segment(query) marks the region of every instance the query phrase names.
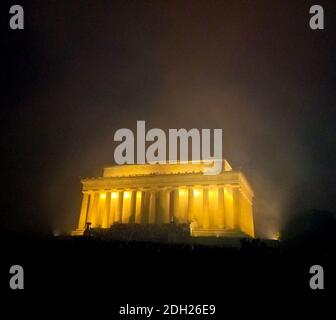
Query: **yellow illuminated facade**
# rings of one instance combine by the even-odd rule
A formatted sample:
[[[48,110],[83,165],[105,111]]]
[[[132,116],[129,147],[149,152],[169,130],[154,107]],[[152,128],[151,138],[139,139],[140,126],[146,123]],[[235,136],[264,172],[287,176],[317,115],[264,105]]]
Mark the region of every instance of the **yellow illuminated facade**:
[[[81,182],[83,186],[83,195],[78,227],[72,234],[77,235],[82,235],[85,229],[86,223],[91,223],[91,228],[110,228],[114,223],[131,224],[164,224],[171,223],[182,224],[186,223],[190,225],[190,232],[192,236],[225,236],[240,232],[254,238],[253,205],[253,192],[242,172],[233,170],[225,159],[216,161],[223,161],[223,171],[217,175],[203,175],[206,164],[202,163],[197,164],[188,162],[173,164],[163,164],[123,165],[104,168],[104,177],[83,179]]]

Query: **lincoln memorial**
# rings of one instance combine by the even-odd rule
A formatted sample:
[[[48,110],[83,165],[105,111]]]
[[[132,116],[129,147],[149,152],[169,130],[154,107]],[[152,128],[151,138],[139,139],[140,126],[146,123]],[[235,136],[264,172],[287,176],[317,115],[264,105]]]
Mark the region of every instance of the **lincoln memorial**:
[[[103,177],[81,179],[83,194],[78,226],[73,235],[82,235],[88,222],[92,228],[109,228],[114,224],[189,224],[190,236],[224,237],[229,235],[236,234],[254,237],[253,206],[253,192],[249,184],[241,171],[233,170],[226,160],[215,160],[223,162],[221,174],[215,175],[205,175],[204,170],[208,164],[203,163],[179,162],[175,164],[159,164],[119,165],[104,168]]]

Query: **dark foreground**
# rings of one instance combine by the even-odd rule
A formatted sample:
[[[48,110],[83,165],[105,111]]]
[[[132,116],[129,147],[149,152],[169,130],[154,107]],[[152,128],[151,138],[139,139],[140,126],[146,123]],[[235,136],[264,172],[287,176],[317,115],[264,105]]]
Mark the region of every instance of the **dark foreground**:
[[[224,319],[230,315],[270,317],[277,314],[288,318],[306,311],[315,312],[321,316],[328,306],[328,298],[335,294],[335,253],[331,251],[302,249],[293,246],[263,242],[245,243],[236,247],[221,245],[212,246],[199,244],[174,244],[145,242],[107,241],[95,239],[73,238],[53,238],[1,237],[1,288],[10,303],[19,307],[12,309],[16,312],[22,309],[35,315],[40,312],[48,318],[48,314],[42,313],[42,306],[47,307],[55,316],[76,315],[76,319],[86,313],[97,317],[104,314],[109,319],[120,317],[124,319],[145,319],[147,316],[120,316],[118,313],[122,305],[150,305],[161,306],[165,304],[214,304],[216,308],[215,316],[186,316],[154,314],[151,318],[187,319],[191,318]],[[21,291],[8,289],[9,269],[12,264],[22,265],[25,273],[25,288]],[[309,286],[309,268],[316,264],[323,265],[325,278],[325,290],[311,290]]]

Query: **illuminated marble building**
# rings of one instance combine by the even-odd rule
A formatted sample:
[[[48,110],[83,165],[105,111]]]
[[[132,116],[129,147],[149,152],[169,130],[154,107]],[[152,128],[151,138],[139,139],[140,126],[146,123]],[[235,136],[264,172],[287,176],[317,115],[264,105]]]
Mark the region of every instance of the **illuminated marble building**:
[[[235,234],[243,234],[254,237],[253,207],[253,192],[242,172],[233,170],[226,160],[218,160],[223,162],[223,171],[217,175],[203,175],[206,164],[202,163],[198,164],[190,163],[167,164],[121,165],[104,168],[103,177],[83,179],[81,182],[83,186],[83,195],[78,227],[72,234],[77,235],[83,234],[87,222],[91,222],[91,228],[108,228],[116,223],[129,224],[167,224],[173,222],[177,224],[186,223],[190,225],[190,232],[192,236],[223,236]]]

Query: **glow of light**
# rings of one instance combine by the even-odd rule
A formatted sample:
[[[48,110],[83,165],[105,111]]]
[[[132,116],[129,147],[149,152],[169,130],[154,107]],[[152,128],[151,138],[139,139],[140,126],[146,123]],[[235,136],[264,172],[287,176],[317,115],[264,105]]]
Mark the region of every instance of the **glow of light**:
[[[179,190],[179,195],[183,196],[184,194],[185,196],[185,191],[183,190]]]
[[[226,197],[228,197],[231,201],[232,199],[232,193],[230,192],[225,188],[224,189],[224,193]]]
[[[130,193],[129,192],[125,192],[124,195],[125,200],[126,199],[130,197]]]
[[[101,199],[105,199],[106,198],[106,194],[105,193],[101,193],[100,196]]]
[[[200,195],[200,192],[198,190],[194,190],[193,192],[195,197],[196,195],[196,197]]]
[[[137,198],[141,198],[141,192],[137,192]]]
[[[53,234],[55,237],[60,236],[60,232],[58,230],[54,230],[53,233]]]
[[[114,199],[116,199],[118,196],[117,192],[112,192],[111,197]]]

